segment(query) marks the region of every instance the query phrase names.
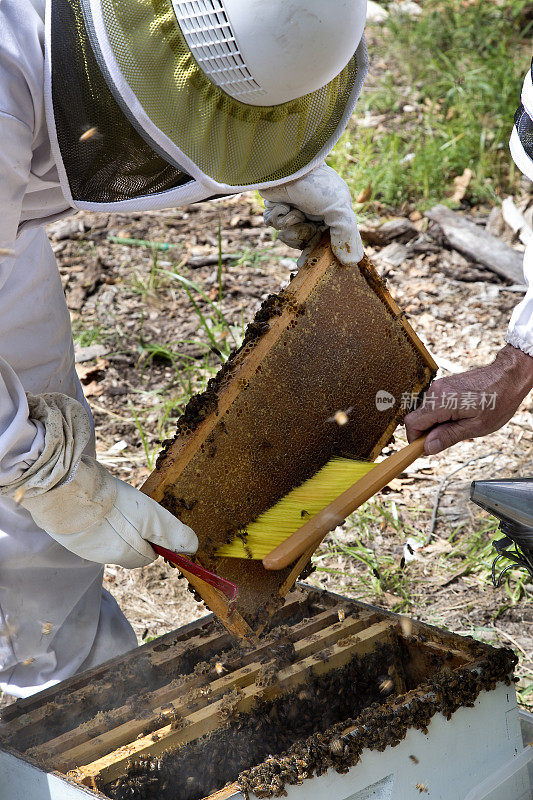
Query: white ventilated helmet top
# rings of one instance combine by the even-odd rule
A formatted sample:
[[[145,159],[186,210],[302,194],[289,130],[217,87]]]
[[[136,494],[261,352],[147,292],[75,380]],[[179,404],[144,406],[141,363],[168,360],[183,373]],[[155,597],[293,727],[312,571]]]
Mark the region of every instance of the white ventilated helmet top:
[[[366,0],[184,0],[172,0],[173,7],[184,36],[197,63],[210,79],[232,97],[253,105],[276,105],[294,100],[315,91],[326,84],[342,71],[352,57],[362,37],[366,15]]]

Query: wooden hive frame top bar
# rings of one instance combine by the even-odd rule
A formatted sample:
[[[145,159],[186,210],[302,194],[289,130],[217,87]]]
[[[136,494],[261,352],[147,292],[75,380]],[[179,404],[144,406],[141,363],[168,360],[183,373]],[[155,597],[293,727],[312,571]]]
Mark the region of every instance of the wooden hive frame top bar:
[[[200,704],[198,710],[184,714],[182,727],[175,729],[171,722],[145,737],[140,737],[94,761],[73,770],[70,776],[92,787],[106,784],[123,775],[131,758],[142,756],[157,756],[196,740],[223,726],[220,714],[227,701],[221,694],[221,688],[225,695],[236,688],[239,696],[234,705],[233,713],[246,713],[263,700],[271,700],[292,689],[306,683],[310,674],[317,676],[346,665],[356,655],[361,657],[373,651],[377,645],[390,641],[390,635],[395,623],[385,620],[369,624],[369,618],[355,619],[350,617],[296,643],[298,661],[280,671],[275,684],[266,686],[260,685],[259,676],[269,667],[269,663],[255,662],[216,682],[219,686],[210,687],[211,691]],[[79,763],[91,749],[79,747],[75,754],[67,753],[60,758],[56,768],[65,772],[65,765],[74,757]]]
[[[406,392],[418,393],[427,387],[438,368],[367,258],[354,268],[343,267],[335,258],[326,238],[281,294],[270,298],[249,327],[242,347],[232,356],[204,394],[192,399],[178,425],[178,436],[167,447],[142,489],[196,531],[200,542],[197,560],[204,566],[238,585],[240,593],[236,613],[228,617],[226,600],[200,580],[187,573],[187,578],[232,632],[243,637],[261,629],[272,610],[277,607],[311,557],[309,551],[290,568],[277,572],[267,572],[259,561],[215,557],[215,550],[300,483],[310,477],[334,455],[373,460],[387,443],[404,415],[400,397]],[[376,408],[376,393],[382,389],[397,398],[385,412]],[[350,409],[349,422],[341,428],[330,421],[339,409]]]

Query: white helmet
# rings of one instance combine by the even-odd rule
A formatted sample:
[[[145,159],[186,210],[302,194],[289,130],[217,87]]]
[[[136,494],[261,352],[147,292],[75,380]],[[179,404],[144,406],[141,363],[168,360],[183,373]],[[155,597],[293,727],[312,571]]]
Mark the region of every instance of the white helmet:
[[[73,207],[90,210],[115,210],[167,208],[239,191],[272,187],[300,177],[322,162],[345,130],[369,68],[363,33],[367,0],[105,0],[50,0],[50,22],[47,28],[45,98],[49,130],[63,190]]]
[[[172,0],[173,8],[185,38],[196,61],[205,74],[229,95],[245,103],[261,106],[273,106],[294,100],[317,90],[325,85],[341,72],[352,57],[362,37],[366,15],[366,0],[199,0],[191,1]]]

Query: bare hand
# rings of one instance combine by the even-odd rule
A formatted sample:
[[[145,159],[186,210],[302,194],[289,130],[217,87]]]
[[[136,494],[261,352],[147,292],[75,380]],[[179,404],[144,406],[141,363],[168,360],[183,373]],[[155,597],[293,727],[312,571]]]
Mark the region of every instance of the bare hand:
[[[426,454],[436,454],[463,440],[483,436],[498,430],[511,419],[522,401],[533,387],[533,357],[510,345],[506,345],[498,354],[492,364],[463,373],[442,378],[434,382],[426,394],[421,406],[406,416],[405,421],[408,440],[412,441],[430,429],[425,446]]]

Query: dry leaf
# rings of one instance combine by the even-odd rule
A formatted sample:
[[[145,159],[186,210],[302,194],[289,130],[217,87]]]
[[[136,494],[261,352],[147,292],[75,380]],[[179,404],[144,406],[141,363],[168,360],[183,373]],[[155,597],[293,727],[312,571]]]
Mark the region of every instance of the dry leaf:
[[[84,389],[84,393],[86,397],[98,397],[104,393],[104,388],[101,382],[105,376],[105,371],[109,364],[107,360],[103,358],[98,358],[94,361],[79,363],[76,364],[76,371]]]
[[[103,374],[105,370],[109,365],[109,362],[103,358],[98,358],[95,360],[76,364],[76,372],[82,384],[87,385],[94,381],[102,380],[104,376]]]
[[[102,395],[104,391],[104,388],[101,383],[98,383],[97,381],[93,381],[84,385],[83,389],[85,397],[97,397]]]
[[[463,566],[463,567],[452,574],[452,575],[441,581],[437,585],[440,587],[444,588],[448,586],[458,579],[462,577],[468,573],[471,567],[467,566]]]
[[[384,591],[383,596],[387,604],[393,607],[401,603],[402,603],[402,598],[394,594]]]
[[[461,176],[457,176],[454,180],[455,188],[451,198],[453,202],[460,203],[465,196],[468,187],[474,174],[470,168],[466,168]]]
[[[386,485],[392,490],[395,491],[400,491],[402,488],[402,483],[403,483],[400,479],[396,478],[392,480]]]
[[[366,188],[361,191],[356,198],[356,203],[366,203],[371,198],[372,192],[372,185],[370,182],[366,187]]]

